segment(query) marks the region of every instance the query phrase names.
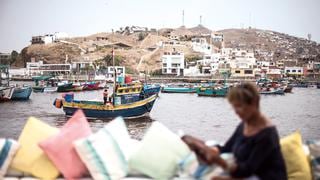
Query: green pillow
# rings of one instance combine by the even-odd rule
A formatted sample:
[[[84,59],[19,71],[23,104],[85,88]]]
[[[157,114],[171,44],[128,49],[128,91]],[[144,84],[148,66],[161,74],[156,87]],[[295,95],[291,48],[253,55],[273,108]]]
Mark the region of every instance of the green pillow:
[[[178,163],[187,156],[189,155],[190,151],[188,147],[177,135],[172,132],[159,122],[154,122],[149,129],[145,135],[141,143],[141,147],[130,157],[129,162],[129,166],[133,169],[143,174],[151,177],[155,179],[169,179],[176,175],[179,168]]]

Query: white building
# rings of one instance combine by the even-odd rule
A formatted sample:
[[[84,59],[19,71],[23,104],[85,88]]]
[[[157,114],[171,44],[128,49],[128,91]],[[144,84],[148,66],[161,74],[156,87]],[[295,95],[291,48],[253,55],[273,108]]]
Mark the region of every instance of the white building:
[[[49,34],[37,36],[32,36],[31,44],[47,44],[52,43],[58,40],[64,39],[69,37],[70,36],[66,33],[62,32],[56,32],[53,34]]]
[[[223,42],[224,40],[224,35],[221,33],[213,32],[211,35],[211,37],[214,43],[215,42]]]
[[[114,73],[115,75],[114,69],[116,70],[117,78],[116,80],[117,82],[124,81],[125,75],[125,67],[123,66],[115,66],[113,69],[113,66],[109,66],[108,68],[107,66],[107,72],[105,76],[106,76],[106,80],[109,81],[114,81]]]
[[[294,66],[292,67],[285,67],[284,69],[284,73],[290,76],[302,76],[304,71],[303,72],[303,67]]]
[[[196,37],[198,38],[193,38],[192,41],[192,47],[194,51],[199,52],[206,54],[211,54],[212,52],[212,45],[207,42],[206,38],[202,38]]]
[[[71,71],[71,64],[43,64],[43,61],[40,61],[36,62],[27,62],[26,69],[26,75],[32,76],[35,75],[39,75],[56,74],[63,74],[70,73]]]
[[[165,52],[161,59],[162,61],[162,74],[175,75],[183,75],[184,73],[184,65],[185,63],[184,54],[179,52],[175,52],[169,53],[171,52]]]

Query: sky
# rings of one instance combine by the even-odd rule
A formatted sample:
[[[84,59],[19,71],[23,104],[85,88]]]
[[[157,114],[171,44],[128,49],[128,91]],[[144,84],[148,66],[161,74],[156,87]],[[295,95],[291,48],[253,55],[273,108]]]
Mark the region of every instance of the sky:
[[[0,0],[0,52],[10,52],[14,50],[20,51],[24,47],[29,45],[32,36],[58,32],[65,32],[72,36],[81,36],[93,34],[99,32],[109,32],[113,29],[117,30],[121,27],[129,26],[133,25],[144,26],[151,28],[159,28],[168,27],[175,28],[182,25],[182,11],[184,10],[185,18],[184,22],[186,27],[192,27],[197,26],[200,22],[200,16],[202,16],[202,24],[207,27],[213,30],[218,30],[232,28],[244,28],[250,26],[257,28],[277,31],[300,37],[306,38],[309,32],[312,36],[312,40],[320,42],[320,0]]]

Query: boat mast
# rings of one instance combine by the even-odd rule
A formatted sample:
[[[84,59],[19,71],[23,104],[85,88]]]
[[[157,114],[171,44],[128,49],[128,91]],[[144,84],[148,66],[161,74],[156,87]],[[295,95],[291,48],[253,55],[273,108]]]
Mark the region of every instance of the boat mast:
[[[114,77],[113,92],[113,105],[115,105],[115,100],[116,86],[116,71],[115,66],[114,51],[114,46],[112,43],[112,57],[113,65]],[[112,28],[112,37],[113,39],[114,32]]]

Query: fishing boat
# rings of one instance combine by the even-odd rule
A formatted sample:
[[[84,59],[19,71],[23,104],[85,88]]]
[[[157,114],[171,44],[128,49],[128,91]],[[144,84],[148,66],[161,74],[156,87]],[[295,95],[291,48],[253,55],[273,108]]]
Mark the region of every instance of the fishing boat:
[[[196,93],[197,88],[196,88],[191,85],[170,85],[163,87],[161,91],[163,93]]]
[[[100,84],[100,82],[88,82],[81,84],[84,86],[83,89],[84,90],[97,90],[101,89]]]
[[[293,88],[293,86],[289,84],[287,85],[285,85],[284,88],[284,92],[287,93],[291,93]]]
[[[110,103],[105,104],[99,101],[79,101],[66,98],[62,99],[55,99],[54,105],[59,108],[63,107],[64,112],[68,116],[72,116],[78,109],[82,109],[87,118],[93,118],[108,118],[107,119],[116,117],[121,116],[125,118],[134,118],[144,116],[148,114],[151,111],[155,101],[156,101],[157,95],[153,95],[147,98],[136,102],[125,104],[118,104],[114,105]]]
[[[71,92],[72,91],[82,91],[84,89],[84,85],[79,84],[81,83],[75,84],[75,82],[72,86]]]
[[[154,95],[154,94],[158,94],[160,92],[161,88],[161,86],[159,85],[151,85],[145,84],[143,87],[143,91],[144,95],[148,97]]]
[[[279,88],[277,89],[263,89],[259,90],[260,95],[261,94],[268,95],[283,95],[285,93],[284,90],[285,89]]]
[[[14,87],[0,87],[0,102],[10,101],[13,93],[14,91]]]
[[[210,87],[202,87],[198,88],[196,92],[198,96],[203,96],[220,97],[225,97],[227,95],[229,88],[228,86],[212,86]]]
[[[11,100],[28,100],[31,94],[32,90],[33,89],[29,86],[25,85],[21,87],[18,87],[20,86],[14,88],[13,94],[12,95]]]
[[[73,85],[72,87],[73,83],[65,82],[60,82],[59,84],[58,82],[57,91],[58,92],[67,92],[72,91]]]
[[[35,76],[31,79],[35,82],[35,86],[32,87],[34,93],[35,92],[56,92],[57,90],[57,84],[54,80],[52,76]]]

